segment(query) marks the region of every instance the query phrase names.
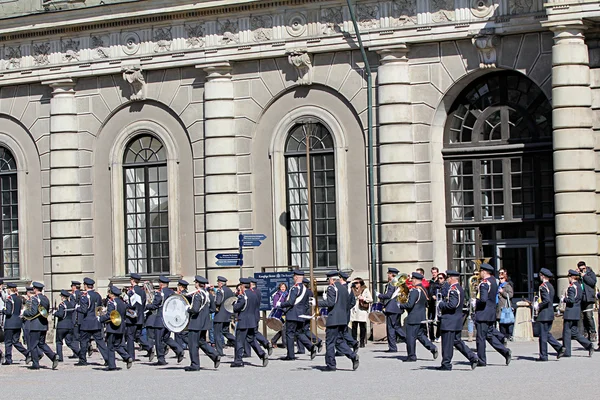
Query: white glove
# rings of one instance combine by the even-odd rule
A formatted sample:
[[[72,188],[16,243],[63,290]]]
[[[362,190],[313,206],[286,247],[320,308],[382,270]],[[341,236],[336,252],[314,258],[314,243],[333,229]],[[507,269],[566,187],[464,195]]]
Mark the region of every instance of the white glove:
[[[97,321],[100,322],[100,317],[98,317],[100,316],[96,317]]]
[[[471,299],[471,304],[474,309],[476,306],[476,299]]]
[[[316,305],[316,301],[314,297],[310,297],[309,299],[309,303],[311,307],[314,307]]]
[[[375,291],[375,294],[376,298],[379,298],[381,294],[381,293],[377,291]]]
[[[327,300],[327,292],[324,292],[323,295],[323,300]]]
[[[561,302],[565,302],[565,296],[561,296],[560,300]]]

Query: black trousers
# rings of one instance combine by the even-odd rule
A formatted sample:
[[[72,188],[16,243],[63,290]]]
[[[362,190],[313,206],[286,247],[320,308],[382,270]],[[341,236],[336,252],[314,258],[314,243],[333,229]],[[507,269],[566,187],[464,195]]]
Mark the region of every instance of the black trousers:
[[[406,334],[404,330],[401,325],[401,320],[400,318],[401,314],[385,313],[386,319],[386,331],[389,351],[396,352],[397,348],[396,342],[398,337],[403,341],[407,340],[406,339]]]
[[[432,322],[427,324],[428,335],[431,341],[441,337],[441,331],[439,322],[436,324]],[[435,303],[429,305],[427,312],[427,316],[429,321],[434,321],[436,316],[436,310]]]
[[[200,369],[199,348],[214,362],[219,356],[216,350],[209,345],[207,341],[207,330],[201,331],[188,331],[188,347],[191,363],[190,367],[195,370]]]
[[[236,339],[230,332],[230,323],[228,322],[225,323],[221,322],[213,322],[213,331],[215,344],[215,348],[220,357],[224,355],[223,350],[223,338],[225,337],[230,343],[234,343]]]
[[[24,344],[28,351],[29,352],[30,352],[32,347],[31,344],[30,335],[30,331],[29,329],[23,328],[23,334]]]
[[[5,356],[5,360],[8,364],[13,362],[12,355],[12,349],[13,347],[19,351],[23,356],[27,357],[28,353],[27,349],[21,344],[20,339],[20,335],[21,329],[5,329],[4,332]]]
[[[243,360],[242,358],[244,354],[245,344],[247,343],[261,359],[265,357],[266,354],[259,345],[255,337],[255,328],[248,328],[244,329],[236,328],[235,343],[234,364],[242,364]]]
[[[87,353],[91,338],[95,340],[97,347],[104,361],[108,361],[108,349],[106,344],[102,335],[102,330],[87,331],[83,330],[80,333],[81,341],[81,345],[79,355],[79,363],[87,363]]]
[[[279,331],[275,334],[271,340],[271,342],[274,346],[278,343],[276,342],[281,338],[283,346],[287,349],[287,339],[286,328],[286,324],[284,321],[281,331]]]
[[[188,331],[181,331],[183,332],[175,333],[175,340],[184,350],[187,349],[188,345]]]
[[[571,343],[572,339],[578,341],[587,351],[593,344],[582,335],[578,328],[578,321],[572,320],[563,320],[563,345],[566,349],[565,354],[566,358],[571,356]]]
[[[255,329],[255,339],[259,345],[260,344],[263,348],[267,349],[270,343],[259,330],[258,325]],[[250,356],[251,353],[250,346],[247,342],[244,347],[246,356]]]
[[[558,352],[562,346],[553,336],[550,332],[552,327],[553,321],[538,321],[540,327],[539,344],[539,355],[541,359],[548,359],[548,343]]]
[[[476,339],[477,355],[481,364],[485,365],[487,364],[486,353],[486,341],[499,353],[504,356],[508,355],[509,350],[502,344],[498,338],[499,333],[494,326],[494,322],[475,322],[477,333]]]
[[[130,356],[125,347],[124,334],[113,333],[107,332],[108,363],[108,369],[116,369],[116,362],[115,351],[119,354],[124,361],[127,361],[130,357]]]
[[[289,320],[285,323],[287,324],[286,331],[287,357],[290,358],[294,358],[295,344],[297,339],[303,346],[311,351],[314,345],[311,341],[306,335],[304,329],[304,321],[289,321]]]
[[[336,360],[335,358],[336,350],[345,356],[353,360],[356,358],[356,354],[352,351],[344,337],[344,332],[347,328],[347,324],[338,326],[326,327],[326,350],[325,359],[327,367],[332,369],[336,369]]]
[[[593,313],[595,302],[585,302],[581,302],[583,332],[586,332],[591,341],[592,336],[596,335],[597,329],[596,331],[596,326]]]
[[[148,341],[141,335],[142,331],[142,325],[128,325],[126,332],[126,346],[127,352],[135,361],[135,342],[139,342],[141,349],[146,351],[150,351],[152,347]]]
[[[455,347],[465,358],[466,358],[471,362],[476,362],[478,359],[477,355],[462,341],[461,335],[461,331],[447,331],[441,330],[442,354],[442,362],[441,364],[442,368],[450,370],[452,369],[452,360]]]
[[[421,324],[417,325],[408,325],[408,323],[405,327],[406,333],[406,341],[408,360],[416,360],[416,342],[417,340],[425,347],[431,352],[437,350],[436,346],[427,338],[425,327]]]
[[[352,336],[354,340],[357,340],[359,332],[358,333],[360,327],[360,345],[363,346],[366,344],[367,327],[367,323],[364,321],[352,321]]]
[[[56,348],[56,352],[59,358],[59,361],[63,362],[63,341],[67,343],[65,344],[72,350],[75,355],[79,355],[79,344],[74,340],[73,335],[73,329],[61,329],[56,329],[56,338],[55,342]]]
[[[39,368],[39,360],[42,353],[47,355],[50,360],[54,360],[56,353],[54,353],[46,343],[46,331],[30,331],[30,341],[32,345],[31,351],[32,363],[33,368]]]
[[[175,340],[170,337],[171,333],[168,329],[164,328],[155,328],[155,346],[156,350],[157,358],[159,362],[165,362],[165,354],[166,346],[169,346],[178,356],[183,353],[183,349]]]

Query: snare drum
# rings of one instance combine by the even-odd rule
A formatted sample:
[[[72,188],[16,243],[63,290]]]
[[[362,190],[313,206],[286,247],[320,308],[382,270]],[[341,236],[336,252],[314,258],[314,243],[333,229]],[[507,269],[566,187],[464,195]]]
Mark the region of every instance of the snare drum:
[[[323,330],[327,329],[326,328],[326,322],[328,315],[328,309],[324,307],[320,309],[320,316],[316,319],[316,323],[319,328]]]
[[[278,308],[272,310],[266,320],[266,323],[267,327],[275,331],[281,331],[284,323],[283,316],[284,313],[282,309]]]
[[[376,303],[371,305],[371,311],[368,316],[370,321],[375,324],[380,324],[385,322],[385,314],[383,313],[384,307],[383,303]]]

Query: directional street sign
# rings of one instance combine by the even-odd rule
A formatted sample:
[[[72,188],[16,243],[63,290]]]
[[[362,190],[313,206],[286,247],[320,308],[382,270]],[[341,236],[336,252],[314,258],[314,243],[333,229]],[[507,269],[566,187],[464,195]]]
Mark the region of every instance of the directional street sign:
[[[230,259],[226,260],[218,260],[216,263],[217,266],[237,266],[239,262],[239,260],[235,259]]]
[[[221,253],[214,256],[219,260],[232,260],[243,259],[243,254],[235,253]]]
[[[262,243],[261,241],[257,240],[243,240],[239,242],[242,247],[259,247]]]
[[[266,235],[262,234],[244,234],[240,236],[242,236],[242,240],[254,241],[257,240],[261,241],[266,239]]]

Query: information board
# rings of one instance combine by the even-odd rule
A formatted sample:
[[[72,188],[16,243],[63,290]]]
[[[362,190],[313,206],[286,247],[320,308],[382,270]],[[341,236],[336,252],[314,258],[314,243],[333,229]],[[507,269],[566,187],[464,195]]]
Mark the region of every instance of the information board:
[[[272,309],[271,298],[277,292],[279,284],[283,282],[287,284],[288,290],[293,286],[293,272],[263,272],[261,273],[254,273],[254,277],[257,281],[257,287],[261,294],[260,311],[267,311]]]

